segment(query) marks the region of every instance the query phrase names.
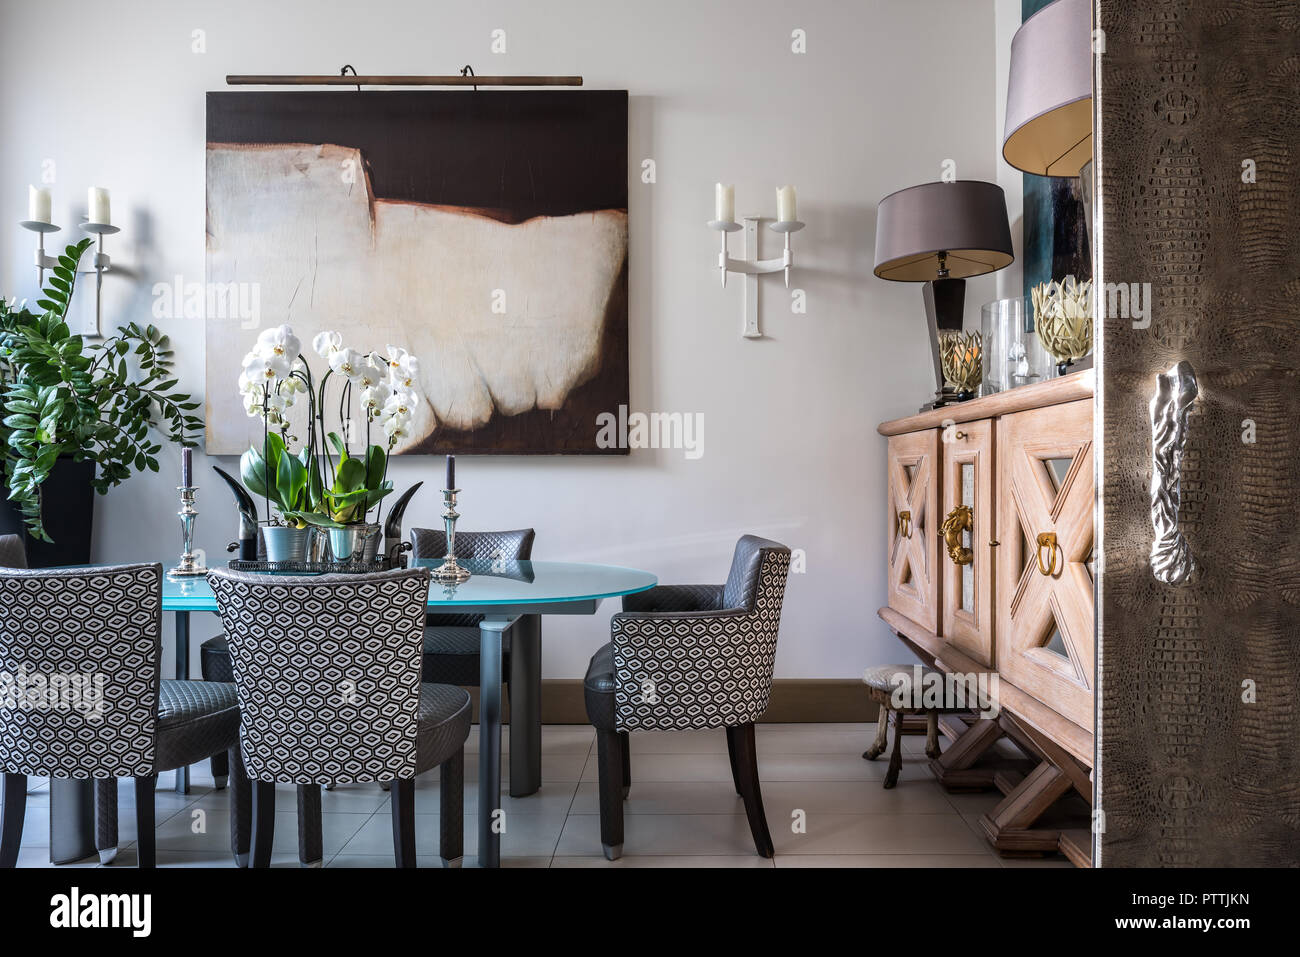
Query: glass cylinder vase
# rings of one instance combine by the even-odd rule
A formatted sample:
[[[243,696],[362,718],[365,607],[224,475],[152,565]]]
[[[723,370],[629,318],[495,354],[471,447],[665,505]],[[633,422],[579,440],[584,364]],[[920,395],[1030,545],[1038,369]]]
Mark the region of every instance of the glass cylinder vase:
[[[1053,376],[1052,363],[1033,328],[1033,314],[1024,297],[1014,297],[985,303],[981,309],[984,371],[980,394],[985,395],[1040,381]]]

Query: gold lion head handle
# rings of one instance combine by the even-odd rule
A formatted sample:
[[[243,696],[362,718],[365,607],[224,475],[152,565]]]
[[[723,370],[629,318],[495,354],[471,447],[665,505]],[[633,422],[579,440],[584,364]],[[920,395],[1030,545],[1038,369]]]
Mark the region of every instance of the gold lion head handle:
[[[963,532],[973,530],[973,518],[970,506],[958,505],[949,512],[940,527],[951,562],[959,566],[970,564],[973,559],[973,551],[963,545]]]

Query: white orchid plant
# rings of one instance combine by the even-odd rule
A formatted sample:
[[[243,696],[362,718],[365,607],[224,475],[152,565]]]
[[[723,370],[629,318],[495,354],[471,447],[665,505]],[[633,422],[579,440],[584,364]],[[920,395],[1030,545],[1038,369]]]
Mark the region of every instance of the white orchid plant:
[[[393,488],[386,475],[390,454],[409,433],[413,413],[420,400],[417,388],[418,360],[403,349],[389,345],[386,356],[346,348],[338,332],[324,331],[313,338],[312,348],[329,366],[317,385],[301,350],[301,343],[287,324],[261,332],[253,349],[244,357],[238,384],[246,414],[264,421],[263,448],[251,447],[241,458],[241,477],[250,491],[274,505],[282,522],[299,528],[313,525],[332,529],[365,522],[367,515]],[[343,435],[325,430],[326,391],[331,379],[341,383],[337,408],[341,422],[349,424],[355,401],[365,416],[365,448],[361,456],[350,453],[346,424]],[[308,406],[306,441],[293,434],[289,412],[305,395]],[[370,437],[376,427],[385,435],[384,444],[371,444]]]

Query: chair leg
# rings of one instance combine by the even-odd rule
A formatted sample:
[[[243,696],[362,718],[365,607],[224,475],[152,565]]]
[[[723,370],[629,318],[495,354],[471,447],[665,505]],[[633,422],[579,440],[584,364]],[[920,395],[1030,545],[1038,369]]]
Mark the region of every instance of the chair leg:
[[[134,779],[137,831],[137,866],[141,869],[153,869],[156,865],[155,838],[155,802],[156,776],[141,776]]]
[[[762,801],[757,762],[754,724],[750,722],[732,729],[735,737],[738,769],[746,812],[757,852],[761,857],[770,858],[774,856],[774,847],[767,824]]]
[[[210,760],[211,766],[211,770],[214,780],[216,790],[220,790],[226,787],[228,782],[229,772],[228,753],[223,751],[217,754],[212,755]]]
[[[941,748],[939,743],[938,724],[938,711],[930,710],[927,714],[927,740],[925,753],[928,758],[936,759],[941,756]]]
[[[624,838],[622,765],[623,739],[619,732],[611,730],[597,730],[599,789],[599,800],[602,846],[605,857],[612,862],[622,856]]]
[[[12,868],[16,865],[24,824],[27,794],[27,776],[23,774],[5,772],[4,776],[3,795],[3,822],[0,826],[0,868]]]
[[[626,800],[629,795],[631,782],[630,767],[630,737],[629,732],[619,732],[621,740],[622,752],[622,796]]]
[[[725,730],[730,764],[733,782],[737,795],[742,795],[743,793],[737,760],[737,754],[735,737],[734,733],[736,729],[728,726]]]
[[[119,840],[118,817],[118,783],[116,778],[108,778],[95,780],[96,846],[101,864],[109,864],[116,858]]]
[[[299,854],[300,865],[304,867],[323,867],[323,853],[321,791],[320,785],[310,784],[299,784],[297,788],[297,799]]]
[[[881,704],[878,713],[876,736],[870,747],[863,753],[862,757],[867,760],[874,760],[887,749],[888,739],[889,709],[885,704]]]
[[[896,711],[891,711],[894,736],[894,741],[889,764],[883,785],[884,789],[892,789],[896,784],[902,766],[901,745],[903,734],[903,713]]]
[[[251,832],[251,785],[244,767],[239,746],[237,745],[228,752],[228,763],[231,773],[231,847],[237,867],[246,868],[249,863]]]
[[[269,867],[274,835],[275,802],[275,784],[270,781],[251,781],[252,801],[252,815],[251,860],[253,868],[262,868]]]
[[[415,836],[415,783],[412,779],[397,779],[391,782],[391,803],[395,864],[397,868],[413,868],[417,867]]]
[[[460,867],[463,860],[464,826],[464,752],[463,747],[440,766],[440,855],[445,867]]]

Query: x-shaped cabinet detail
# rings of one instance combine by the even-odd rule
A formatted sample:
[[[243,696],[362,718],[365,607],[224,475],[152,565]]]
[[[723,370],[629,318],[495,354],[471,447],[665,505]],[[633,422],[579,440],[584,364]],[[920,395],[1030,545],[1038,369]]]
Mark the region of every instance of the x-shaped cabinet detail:
[[[1093,534],[1094,492],[1092,402],[1081,401],[1003,416],[998,423],[998,563],[996,641],[996,664],[1002,676],[1078,725],[1093,730],[1094,637]]]
[[[938,633],[938,617],[938,511],[940,430],[927,430],[889,437],[888,446],[888,540],[889,572],[888,593],[889,605],[930,631]]]

